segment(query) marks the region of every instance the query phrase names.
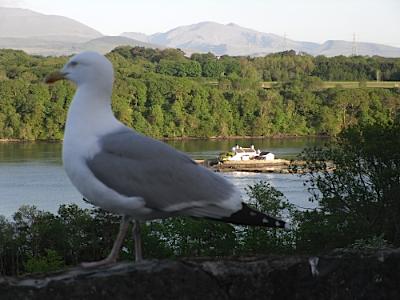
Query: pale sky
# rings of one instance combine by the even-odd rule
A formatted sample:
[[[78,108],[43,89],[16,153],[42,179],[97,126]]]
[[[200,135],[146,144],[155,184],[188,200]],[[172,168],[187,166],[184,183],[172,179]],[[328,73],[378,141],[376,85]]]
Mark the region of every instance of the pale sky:
[[[77,20],[107,35],[117,35],[125,31],[143,32],[149,34],[166,31],[181,25],[187,25],[204,21],[213,21],[225,24],[231,22],[263,32],[273,33],[283,36],[286,32],[287,38],[302,41],[323,42],[330,39],[337,39],[351,41],[355,32],[357,41],[380,43],[400,47],[400,0],[260,0],[163,0],[68,0],[64,1],[48,0],[0,0],[0,6],[28,8],[41,13],[61,15]]]

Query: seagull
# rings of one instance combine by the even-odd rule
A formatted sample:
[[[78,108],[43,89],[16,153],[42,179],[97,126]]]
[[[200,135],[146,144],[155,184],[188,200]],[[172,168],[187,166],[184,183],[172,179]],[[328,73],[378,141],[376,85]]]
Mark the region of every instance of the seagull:
[[[217,220],[235,224],[271,227],[289,229],[288,223],[253,209],[244,203],[237,188],[222,176],[198,164],[185,154],[162,142],[143,135],[124,125],[114,117],[111,107],[111,99],[114,77],[113,65],[106,57],[96,52],[86,51],[73,56],[60,70],[50,74],[45,79],[45,83],[53,83],[64,78],[76,83],[77,89],[69,108],[66,123],[62,151],[63,164],[67,175],[72,183],[89,203],[121,216],[120,228],[110,254],[101,261],[82,263],[83,267],[94,267],[112,264],[116,262],[130,223],[133,221],[133,236],[135,243],[135,261],[141,261],[143,257],[140,230],[140,222],[178,216],[187,216]]]

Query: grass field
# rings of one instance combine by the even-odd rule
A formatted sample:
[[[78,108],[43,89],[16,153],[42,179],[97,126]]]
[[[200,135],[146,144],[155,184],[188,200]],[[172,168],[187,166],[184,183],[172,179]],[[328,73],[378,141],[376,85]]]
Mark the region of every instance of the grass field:
[[[348,89],[365,87],[372,88],[400,88],[400,81],[364,81],[360,82],[356,81],[323,81],[322,86],[322,88],[336,88],[334,87],[342,88],[346,88]],[[273,88],[274,84],[278,84],[280,82],[263,82],[262,81],[261,86],[266,89]]]

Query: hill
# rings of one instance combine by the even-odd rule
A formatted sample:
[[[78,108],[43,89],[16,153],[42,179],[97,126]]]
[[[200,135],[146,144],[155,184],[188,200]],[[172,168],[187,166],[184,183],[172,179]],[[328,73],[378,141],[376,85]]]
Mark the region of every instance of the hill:
[[[13,8],[0,7],[0,38],[37,38],[41,40],[56,41],[79,42],[87,41],[96,38],[103,36],[100,32],[75,20],[61,16],[41,14],[27,9]]]
[[[197,52],[204,53],[210,52],[218,56],[224,55],[241,56],[263,56],[267,54],[291,50],[298,52],[304,52],[315,56],[319,55],[332,56],[353,54],[353,42],[329,40],[322,44],[310,42],[293,40],[271,33],[265,33],[231,23],[225,25],[214,22],[204,22],[178,27],[163,33],[157,33],[150,35],[138,32],[124,32],[119,36],[107,37],[98,31],[86,25],[72,19],[61,16],[41,14],[27,9],[0,7],[0,47],[23,50],[31,54],[50,55],[69,55],[84,50],[92,50],[105,53],[118,46],[128,45],[155,48],[169,47],[183,49],[187,55]],[[389,57],[400,57],[400,48],[371,43],[359,43],[357,45],[357,55],[363,55]]]
[[[397,118],[400,111],[400,90],[397,85],[400,80],[400,59],[373,57],[348,57],[340,56],[329,58],[323,56],[297,55],[292,51],[253,58],[225,56],[218,58],[211,54],[194,54],[189,58],[181,51],[174,49],[159,50],[140,47],[128,47],[113,49],[107,56],[114,65],[116,77],[113,107],[117,117],[128,126],[134,126],[139,132],[155,137],[181,138],[192,137],[207,137],[307,135],[336,135],[343,129],[353,124],[388,124]],[[62,139],[67,106],[74,92],[73,85],[62,82],[52,86],[43,85],[43,78],[51,72],[60,68],[65,63],[66,58],[31,56],[17,50],[0,50],[0,139]],[[107,48],[114,38],[103,37],[96,42]],[[90,41],[86,46],[91,49]]]
[[[233,23],[225,25],[214,22],[201,22],[201,23],[185,26],[181,26],[164,33],[158,33],[144,37],[137,33],[123,33],[124,36],[140,38],[146,41],[174,48],[189,49],[198,52],[211,52],[217,55],[250,55],[283,51],[285,44],[285,38],[271,33],[264,33],[242,27]],[[318,47],[319,45],[315,43],[301,42],[286,40],[286,45],[291,49],[298,51],[308,52],[313,49]]]
[[[400,48],[379,44],[373,43],[357,42],[355,51],[357,55],[372,56],[376,55],[384,57],[400,57]],[[330,57],[340,55],[350,56],[352,53],[353,44],[354,43],[340,40],[329,40],[319,46],[312,54],[317,55],[324,55]]]
[[[77,49],[80,51],[87,50],[95,50],[102,53],[107,53],[119,46],[128,46],[135,47],[137,46],[151,48],[163,48],[163,47],[156,45],[136,40],[131,38],[120,36],[103,36],[77,45]]]
[[[146,35],[142,33],[132,32],[126,32],[121,35],[146,42],[158,44],[167,47],[180,48],[190,53],[197,52],[210,52],[216,55],[241,55],[260,56],[268,54],[292,49],[298,52],[305,52],[312,55],[323,55],[327,56],[348,55],[352,55],[353,42],[343,41],[336,41],[330,40],[322,44],[302,41],[291,40],[281,36],[271,33],[264,33],[251,29],[242,27],[233,23],[226,24],[226,25],[213,22],[201,22],[201,23],[178,27],[164,33],[158,33],[151,35]],[[400,57],[400,48],[393,47],[374,43],[357,43],[357,54],[362,55],[376,55],[386,57]]]
[[[70,55],[85,50],[91,50],[106,53],[119,46],[137,46],[158,48],[157,46],[146,43],[122,36],[104,36],[98,31],[77,21],[61,16],[41,14],[27,9],[0,7],[0,48],[7,48],[21,50],[31,54],[47,55]]]

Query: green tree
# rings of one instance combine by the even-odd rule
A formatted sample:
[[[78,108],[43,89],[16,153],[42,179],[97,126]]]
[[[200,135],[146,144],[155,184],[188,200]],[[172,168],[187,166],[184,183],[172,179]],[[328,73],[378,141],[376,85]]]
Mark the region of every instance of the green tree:
[[[188,59],[180,49],[152,49],[141,47],[119,47],[107,54],[115,68],[115,84],[113,92],[113,109],[117,117],[125,124],[143,133],[157,137],[183,137],[187,136],[202,137],[240,135],[308,135],[319,134],[336,135],[343,129],[356,124],[390,123],[399,115],[400,89],[373,89],[364,87],[356,89],[333,88],[328,90],[323,87],[322,80],[354,80],[359,81],[374,80],[378,71],[383,80],[394,80],[400,72],[400,59],[373,57],[314,57],[304,54],[297,54],[291,51],[267,55],[263,57],[217,57],[212,54],[194,54]],[[44,76],[53,71],[62,67],[69,57],[48,57],[32,56],[20,51],[1,49],[0,54],[0,138],[62,140],[67,111],[75,90],[73,83],[59,82],[49,86],[42,83]],[[261,89],[261,80],[277,81],[270,90]]]
[[[307,174],[314,201],[318,201],[320,208],[304,215],[304,222],[300,229],[300,237],[299,248],[314,246],[314,248],[329,248],[346,246],[359,239],[367,239],[377,236],[383,236],[383,238],[396,246],[400,245],[400,230],[396,222],[400,208],[398,197],[400,190],[400,158],[398,150],[400,146],[400,125],[398,119],[395,123],[387,124],[363,125],[354,126],[344,131],[335,143],[326,148],[310,149],[303,154],[303,159],[308,160],[305,168],[309,170]]]

